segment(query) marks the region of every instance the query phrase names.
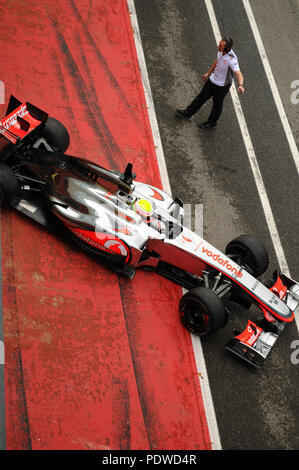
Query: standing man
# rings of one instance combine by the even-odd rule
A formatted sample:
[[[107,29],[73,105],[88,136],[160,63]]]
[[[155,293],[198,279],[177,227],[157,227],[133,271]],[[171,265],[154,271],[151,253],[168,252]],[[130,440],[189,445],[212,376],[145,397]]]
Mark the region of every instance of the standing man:
[[[199,128],[204,129],[208,129],[216,126],[219,118],[222,112],[224,98],[228,92],[232,82],[233,76],[235,75],[238,81],[238,93],[243,95],[245,91],[243,75],[240,70],[237,57],[232,49],[233,43],[232,38],[223,37],[219,43],[218,48],[217,58],[210,68],[208,72],[204,74],[202,78],[204,83],[205,83],[201,91],[187,108],[181,110],[177,108],[176,113],[179,117],[185,118],[189,120],[202,106],[207,100],[213,97],[213,108],[207,121],[199,125]]]

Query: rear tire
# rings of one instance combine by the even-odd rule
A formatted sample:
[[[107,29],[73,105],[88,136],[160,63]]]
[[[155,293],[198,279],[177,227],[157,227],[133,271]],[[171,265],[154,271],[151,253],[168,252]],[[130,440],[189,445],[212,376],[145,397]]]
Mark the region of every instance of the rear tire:
[[[18,189],[18,181],[12,170],[6,165],[2,163],[0,163],[0,206],[1,206],[6,202],[13,196],[15,195]]]
[[[66,151],[69,146],[70,139],[69,134],[67,130],[63,124],[59,121],[51,117],[48,117],[44,129],[42,130],[41,137],[43,137],[53,149],[55,151],[62,153]]]
[[[195,287],[185,294],[181,299],[179,308],[182,322],[189,331],[197,335],[202,336],[206,335],[224,327],[227,321],[227,315],[222,300],[212,291],[204,287]]]
[[[260,276],[268,269],[269,263],[269,257],[266,249],[263,244],[254,237],[250,235],[245,234],[240,236],[229,242],[226,248],[225,252],[227,256],[232,258],[237,264],[244,266],[246,270],[256,277]]]

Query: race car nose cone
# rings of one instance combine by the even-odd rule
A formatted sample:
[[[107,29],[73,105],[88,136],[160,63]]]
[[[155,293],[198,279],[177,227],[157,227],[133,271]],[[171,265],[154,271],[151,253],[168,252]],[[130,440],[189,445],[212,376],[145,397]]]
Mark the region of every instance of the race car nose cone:
[[[290,291],[295,299],[298,301],[299,301],[299,285],[297,284],[293,285],[290,289]]]

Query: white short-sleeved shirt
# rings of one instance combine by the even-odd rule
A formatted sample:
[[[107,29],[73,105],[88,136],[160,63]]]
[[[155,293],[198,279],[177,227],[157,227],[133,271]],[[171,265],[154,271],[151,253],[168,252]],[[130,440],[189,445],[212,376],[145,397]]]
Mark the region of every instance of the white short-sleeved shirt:
[[[209,77],[211,82],[219,86],[224,86],[229,85],[232,81],[234,73],[235,72],[240,70],[239,67],[238,59],[234,52],[231,49],[230,52],[223,55],[222,52],[218,51],[217,56],[217,63],[215,68],[213,72]]]

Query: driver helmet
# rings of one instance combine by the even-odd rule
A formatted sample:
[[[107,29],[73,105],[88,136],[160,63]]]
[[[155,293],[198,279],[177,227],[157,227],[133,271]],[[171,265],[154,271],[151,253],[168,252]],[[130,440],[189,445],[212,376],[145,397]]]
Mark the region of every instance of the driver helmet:
[[[135,211],[136,212],[143,217],[148,218],[152,216],[154,211],[153,212],[153,207],[151,203],[148,200],[144,199],[138,199],[140,200],[136,200],[133,204],[133,208]]]

